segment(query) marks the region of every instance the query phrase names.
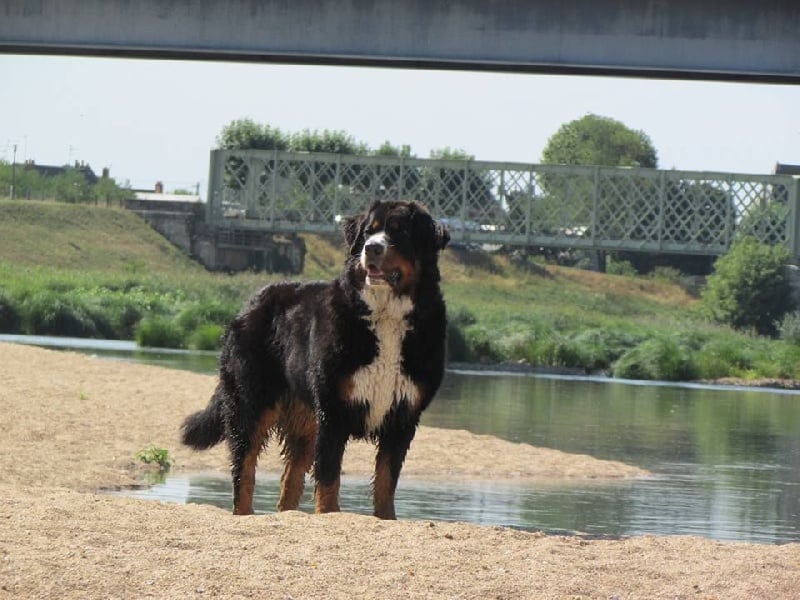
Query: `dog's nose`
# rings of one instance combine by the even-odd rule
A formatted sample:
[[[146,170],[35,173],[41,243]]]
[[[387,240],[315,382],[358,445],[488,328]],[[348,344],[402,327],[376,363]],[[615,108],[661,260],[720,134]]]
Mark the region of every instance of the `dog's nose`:
[[[368,243],[365,247],[365,253],[368,259],[376,259],[381,257],[384,251],[384,245],[377,243]]]

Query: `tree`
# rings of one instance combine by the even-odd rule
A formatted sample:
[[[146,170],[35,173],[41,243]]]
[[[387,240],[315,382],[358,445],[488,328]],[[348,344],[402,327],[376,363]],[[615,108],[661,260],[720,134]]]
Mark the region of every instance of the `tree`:
[[[790,259],[790,253],[785,247],[761,243],[752,237],[746,236],[736,241],[729,252],[716,261],[713,275],[709,276],[706,287],[702,294],[702,310],[713,320],[740,329],[754,328],[761,335],[776,335],[778,321],[794,308],[791,286],[785,267]]]
[[[542,162],[547,164],[592,165],[620,167],[636,167],[655,168],[657,164],[657,153],[649,137],[643,132],[630,129],[622,123],[611,118],[589,114],[581,118],[562,125],[557,132],[550,137],[542,154]]]
[[[290,144],[289,136],[280,130],[267,124],[261,125],[250,119],[236,119],[225,126],[217,138],[217,146],[221,149],[234,149],[287,150]]]
[[[325,130],[321,132],[306,129],[298,133],[293,134],[290,139],[290,150],[297,152],[314,152],[359,155],[364,155],[368,153],[368,148],[366,144],[356,141],[352,136],[341,130]]]

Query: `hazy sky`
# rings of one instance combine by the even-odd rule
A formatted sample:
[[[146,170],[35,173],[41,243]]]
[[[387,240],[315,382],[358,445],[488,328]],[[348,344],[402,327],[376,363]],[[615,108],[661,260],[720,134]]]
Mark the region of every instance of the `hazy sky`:
[[[306,128],[343,130],[374,148],[387,140],[396,145],[408,144],[416,157],[428,157],[431,150],[447,146],[466,150],[480,160],[538,163],[547,140],[562,124],[590,113],[611,117],[651,136],[661,168],[770,174],[776,162],[800,164],[800,86],[665,81],[613,78],[524,75],[360,68],[0,55],[0,158],[11,161],[13,144],[17,144],[17,161],[30,158],[41,164],[61,164],[81,159],[98,171],[107,166],[116,180],[143,189],[163,180],[166,189],[199,187],[204,198],[210,150],[222,128],[233,119],[247,117],[292,133]]]

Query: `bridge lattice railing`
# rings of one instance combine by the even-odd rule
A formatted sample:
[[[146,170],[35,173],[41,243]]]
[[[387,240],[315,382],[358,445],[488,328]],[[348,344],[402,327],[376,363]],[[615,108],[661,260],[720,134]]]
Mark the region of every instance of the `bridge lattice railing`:
[[[765,242],[787,244],[795,257],[800,256],[798,233],[798,180],[789,176],[672,171],[645,169],[549,165],[245,150],[212,150],[207,212],[207,222],[220,227],[260,229],[275,232],[336,232],[341,216],[358,213],[373,199],[416,199],[426,204],[435,216],[448,222],[453,241],[518,246],[563,247],[714,255],[724,253],[737,235],[750,234]]]

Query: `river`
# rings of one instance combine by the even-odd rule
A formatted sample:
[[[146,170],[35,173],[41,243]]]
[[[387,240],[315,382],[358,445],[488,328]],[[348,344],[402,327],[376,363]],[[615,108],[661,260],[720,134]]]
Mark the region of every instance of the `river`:
[[[632,382],[594,378],[459,371],[449,371],[437,397],[423,417],[423,425],[462,429],[510,440],[639,465],[653,472],[651,477],[626,481],[597,481],[554,484],[517,484],[488,480],[477,482],[424,482],[401,477],[396,499],[398,518],[456,520],[548,531],[612,537],[648,534],[689,534],[724,540],[772,543],[800,542],[800,394],[796,392],[706,385]],[[0,336],[1,340],[65,347],[106,357],[214,373],[214,354],[137,349],[133,346],[83,342],[72,345],[60,338],[32,340]],[[181,502],[205,502],[230,507],[230,480],[225,476],[204,474],[184,474],[168,477],[164,483],[129,493],[139,497]],[[371,513],[368,480],[344,477],[342,489],[342,509]],[[277,499],[277,477],[260,477],[257,489],[256,512],[272,512]],[[310,510],[309,497],[303,507]]]

